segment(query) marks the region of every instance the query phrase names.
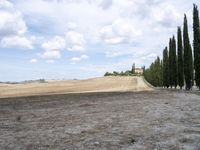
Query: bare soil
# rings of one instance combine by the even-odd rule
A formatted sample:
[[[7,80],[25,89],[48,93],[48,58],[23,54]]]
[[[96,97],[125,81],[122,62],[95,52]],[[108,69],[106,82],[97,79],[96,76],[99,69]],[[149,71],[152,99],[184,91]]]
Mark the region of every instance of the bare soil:
[[[4,98],[0,99],[0,149],[3,150],[61,150],[133,150],[149,150],[153,149],[162,150],[200,150],[200,95],[189,92],[179,91],[153,90],[155,91],[129,92],[114,92],[71,94],[40,96],[25,97],[13,98]]]

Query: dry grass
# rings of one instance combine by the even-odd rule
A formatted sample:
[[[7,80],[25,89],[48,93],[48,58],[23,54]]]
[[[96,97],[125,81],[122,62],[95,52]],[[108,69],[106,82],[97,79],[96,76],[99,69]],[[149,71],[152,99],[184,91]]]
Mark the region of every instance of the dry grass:
[[[96,78],[85,80],[77,80],[49,81],[46,83],[38,83],[18,84],[0,84],[0,97],[13,97],[24,96],[41,95],[58,94],[75,93],[96,92],[113,92],[132,91],[136,91],[151,90],[151,88],[144,82],[142,77],[102,77],[100,78]]]

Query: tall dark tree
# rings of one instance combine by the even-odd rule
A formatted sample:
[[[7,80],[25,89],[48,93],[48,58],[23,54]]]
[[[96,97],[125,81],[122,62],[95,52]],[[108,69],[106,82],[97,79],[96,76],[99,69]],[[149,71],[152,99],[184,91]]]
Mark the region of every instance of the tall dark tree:
[[[169,86],[169,58],[168,51],[167,47],[166,47],[163,52],[163,86],[168,88]]]
[[[176,41],[174,35],[173,38],[170,39],[169,46],[169,84],[171,87],[172,89],[173,85],[176,89],[177,83],[177,72],[176,57]]]
[[[162,80],[162,69],[161,64],[162,64],[160,59],[158,56],[157,59],[151,64],[149,68],[145,70],[144,75],[145,79],[151,84],[154,86],[158,87],[162,86],[163,81]]]
[[[172,59],[172,54],[173,56],[172,49],[172,40],[170,37],[169,44],[169,85],[172,89],[173,83],[173,70],[171,66],[173,66]]]
[[[173,35],[172,42],[172,64],[174,64],[170,67],[172,67],[172,74],[173,72],[172,77],[172,82],[174,87],[176,88],[177,86],[177,63],[176,48],[176,41],[174,36]]]
[[[195,74],[195,78],[196,84],[199,88],[200,90],[200,31],[199,16],[199,12],[197,7],[194,3],[193,12],[193,34],[194,32],[193,36],[194,35],[193,39],[194,39],[193,43],[194,53],[194,64]]]
[[[184,71],[183,64],[184,66],[183,61],[183,51],[182,36],[181,29],[182,28],[178,27],[177,38],[179,39],[177,39],[178,55],[178,84],[181,89],[182,89],[182,88],[184,85]]]
[[[160,87],[163,87],[163,60],[161,60],[160,63]]]
[[[184,21],[183,34],[184,56],[184,74],[186,85],[186,90],[190,90],[192,88],[193,72],[193,64],[192,53],[192,49],[190,43],[188,32],[188,28],[187,19],[186,15],[184,15]]]
[[[159,57],[158,56],[154,63],[156,65],[154,67],[155,81],[156,86],[161,86],[161,81],[162,83],[161,78],[161,62]]]

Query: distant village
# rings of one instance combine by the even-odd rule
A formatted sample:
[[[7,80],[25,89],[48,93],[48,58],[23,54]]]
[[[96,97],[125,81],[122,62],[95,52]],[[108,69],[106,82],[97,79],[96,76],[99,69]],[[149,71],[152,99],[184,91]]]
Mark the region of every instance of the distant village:
[[[123,71],[125,72],[121,71],[121,72],[114,71],[110,73],[111,72],[106,72],[104,76],[139,76],[143,75],[145,68],[146,67],[137,68],[135,67],[135,63],[133,63],[131,70]]]

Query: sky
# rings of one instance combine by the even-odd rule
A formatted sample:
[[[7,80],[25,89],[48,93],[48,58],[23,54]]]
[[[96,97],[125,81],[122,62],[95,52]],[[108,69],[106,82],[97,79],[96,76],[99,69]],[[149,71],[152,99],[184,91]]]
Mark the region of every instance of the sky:
[[[162,51],[168,44],[169,38],[176,34],[178,25],[182,27],[184,13],[186,13],[188,18],[190,39],[192,45],[192,15],[193,3],[200,7],[200,0],[131,0],[0,0],[0,81],[17,81],[41,79],[83,79],[102,76],[108,71],[124,71],[130,69],[134,61],[137,67],[145,66],[148,67],[153,60],[159,55],[162,59]]]

